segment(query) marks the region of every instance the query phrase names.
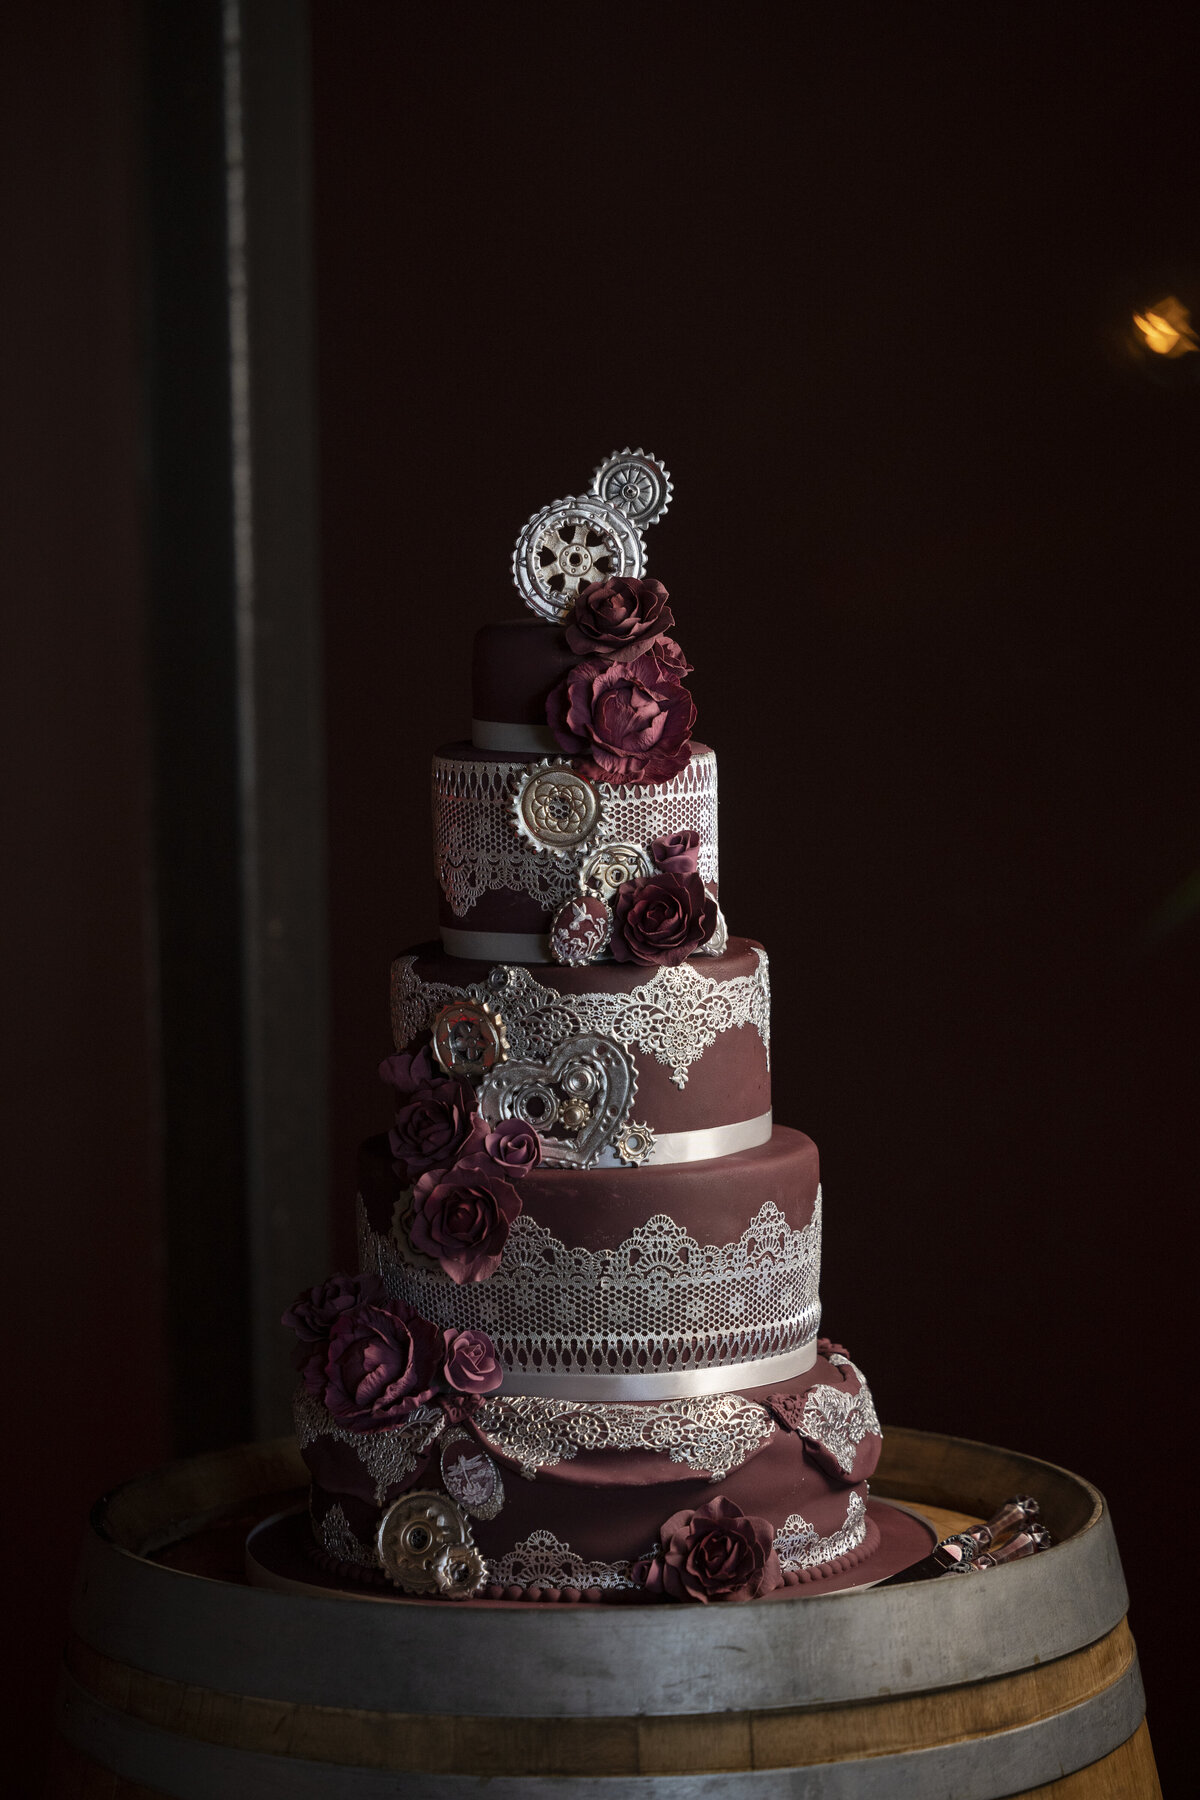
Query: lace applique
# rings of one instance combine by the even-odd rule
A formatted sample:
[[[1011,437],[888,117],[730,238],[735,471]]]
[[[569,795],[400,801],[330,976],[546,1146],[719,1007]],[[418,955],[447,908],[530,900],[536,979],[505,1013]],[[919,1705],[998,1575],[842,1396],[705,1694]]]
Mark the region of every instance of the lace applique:
[[[770,998],[768,960],[760,947],[754,973],[722,981],[701,974],[688,963],[658,969],[650,980],[626,993],[563,994],[538,982],[524,966],[498,965],[487,982],[462,987],[424,980],[414,973],[415,955],[399,957],[392,968],[392,1025],[396,1049],[404,1049],[420,1031],[430,1029],[436,1013],[451,1000],[479,1000],[501,1009],[511,1054],[520,1060],[543,1061],[567,1038],[586,1032],[611,1038],[626,1048],[649,1054],[670,1070],[673,1083],[683,1089],[691,1067],[723,1032],[749,1025],[758,1031],[770,1062]]]
[[[627,1561],[586,1561],[547,1530],[537,1530],[503,1556],[488,1563],[488,1579],[493,1584],[526,1588],[628,1589],[637,1585],[630,1577],[631,1564]]]
[[[378,1567],[378,1558],[373,1548],[369,1548],[361,1542],[352,1530],[340,1503],[334,1502],[321,1520],[312,1519],[314,1531],[326,1552],[341,1561],[363,1566]]]
[[[351,1447],[375,1484],[375,1502],[382,1507],[389,1489],[402,1483],[415,1472],[428,1449],[446,1427],[445,1415],[439,1407],[422,1404],[404,1423],[374,1431],[354,1432],[340,1426],[320,1400],[301,1387],[294,1396],[293,1409],[297,1439],[302,1450],[318,1438],[326,1436]]]
[[[823,1537],[798,1513],[790,1515],[775,1536],[774,1547],[784,1573],[821,1565],[860,1547],[866,1538],[867,1515],[863,1497],[853,1489],[849,1496],[845,1523],[835,1531]]]
[[[490,1446],[520,1465],[522,1475],[531,1480],[537,1472],[584,1451],[650,1451],[668,1455],[670,1460],[719,1481],[754,1455],[772,1435],[775,1425],[763,1407],[737,1395],[723,1394],[640,1404],[577,1402],[529,1396],[501,1396],[485,1399],[473,1416],[472,1425]]]
[[[440,1269],[409,1264],[390,1240],[371,1231],[360,1201],[360,1267],[381,1274],[390,1290],[443,1329],[475,1329],[487,1332],[505,1369],[548,1374],[621,1374],[722,1367],[804,1348],[816,1336],[820,1315],[821,1191],[811,1221],[795,1231],[775,1204],[767,1201],[736,1243],[702,1246],[666,1215],[655,1215],[614,1250],[570,1249],[524,1212],[513,1223],[498,1270],[485,1282],[455,1284]]]
[[[860,1393],[852,1395],[846,1389],[823,1383],[815,1384],[809,1391],[798,1432],[800,1436],[812,1440],[830,1455],[847,1476],[852,1474],[857,1448],[868,1435],[881,1435],[881,1429],[868,1386],[862,1381]],[[849,1359],[834,1357],[830,1361],[845,1362]]]
[[[435,864],[439,884],[457,918],[465,915],[487,891],[508,890],[527,893],[551,912],[578,889],[578,859],[540,855],[515,832],[512,811],[514,782],[533,765],[529,761],[498,763],[435,757],[433,769]],[[695,830],[699,837],[700,872],[706,881],[717,880],[717,769],[713,751],[694,754],[686,768],[665,783],[624,787],[596,784],[602,805],[602,841],[648,844],[653,838],[683,830]]]

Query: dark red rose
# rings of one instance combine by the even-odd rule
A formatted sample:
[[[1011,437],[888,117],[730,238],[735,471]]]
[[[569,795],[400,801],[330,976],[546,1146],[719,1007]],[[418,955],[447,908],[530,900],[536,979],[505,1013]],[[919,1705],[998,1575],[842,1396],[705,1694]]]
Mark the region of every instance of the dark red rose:
[[[446,1078],[420,1088],[398,1108],[389,1138],[394,1167],[402,1180],[412,1181],[425,1171],[451,1167],[473,1133],[475,1094],[469,1083],[457,1078]]]
[[[818,1354],[827,1359],[834,1355],[849,1356],[842,1345],[827,1337],[819,1337],[817,1343]]]
[[[459,1331],[447,1330],[443,1332],[445,1351],[444,1379],[451,1388],[465,1394],[481,1394],[494,1391],[501,1385],[503,1373],[490,1338],[481,1331],[468,1329]]]
[[[498,1268],[511,1223],[523,1209],[519,1194],[509,1182],[499,1176],[474,1167],[460,1167],[447,1172],[429,1171],[415,1185],[409,1224],[410,1241],[417,1251],[436,1259],[455,1283],[485,1281]]]
[[[657,868],[682,876],[692,875],[698,873],[699,859],[699,833],[693,830],[681,830],[652,841],[648,847]]]
[[[400,1300],[389,1300],[386,1306],[366,1304],[343,1313],[334,1326],[328,1345],[324,1401],[333,1417],[351,1430],[366,1431],[400,1423],[433,1394],[440,1371],[444,1346],[441,1331]]]
[[[459,1164],[486,1168],[489,1162],[510,1180],[520,1179],[541,1163],[540,1140],[535,1129],[522,1120],[513,1118],[491,1125],[479,1122]]]
[[[645,1568],[646,1591],[697,1602],[738,1601],[757,1597],[784,1585],[782,1572],[773,1545],[774,1529],[766,1519],[743,1514],[733,1502],[720,1495],[700,1509],[676,1512],[660,1529],[661,1550]]]
[[[339,1273],[298,1297],[282,1317],[282,1324],[294,1331],[298,1340],[292,1354],[293,1363],[310,1392],[320,1395],[324,1389],[326,1352],[331,1330],[343,1314],[363,1304],[387,1304],[387,1291],[379,1275]]]
[[[807,1390],[799,1394],[785,1392],[768,1394],[764,1403],[768,1410],[785,1429],[794,1432],[798,1430],[802,1422],[808,1394]]]
[[[609,662],[630,662],[670,629],[674,622],[665,587],[658,580],[616,577],[593,583],[578,591],[573,613],[565,623],[566,643],[580,657],[600,657]]]
[[[696,719],[691,695],[672,676],[665,674],[649,653],[626,663],[587,660],[577,664],[547,698],[547,719],[561,749],[578,759],[577,768],[592,779],[618,785],[664,782],[687,765],[691,751],[690,733]]]
[[[697,951],[713,935],[718,915],[717,902],[707,893],[698,874],[681,876],[664,870],[621,884],[613,903],[614,918],[610,952],[615,960],[654,966],[679,964]]]
[[[444,1073],[434,1061],[429,1042],[425,1041],[415,1049],[410,1046],[406,1051],[393,1053],[378,1066],[381,1080],[395,1089],[397,1096],[407,1098],[442,1080]]]
[[[680,645],[671,637],[664,635],[656,640],[645,652],[646,657],[656,669],[660,677],[680,682],[693,671],[693,666],[688,661]]]

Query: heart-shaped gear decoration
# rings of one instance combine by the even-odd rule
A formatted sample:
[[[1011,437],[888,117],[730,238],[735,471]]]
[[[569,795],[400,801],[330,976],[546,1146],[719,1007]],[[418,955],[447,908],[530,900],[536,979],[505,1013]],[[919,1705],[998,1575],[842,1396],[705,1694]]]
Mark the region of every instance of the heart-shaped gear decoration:
[[[645,545],[638,527],[625,511],[593,494],[558,500],[531,517],[518,538],[513,557],[513,579],[526,604],[540,617],[557,623],[569,613],[581,587],[616,576],[641,577],[646,565]]]
[[[627,1052],[614,1041],[592,1034],[579,1034],[563,1041],[541,1062],[512,1060],[489,1071],[479,1090],[479,1113],[490,1126],[515,1117],[538,1131],[544,1166],[582,1168],[595,1166],[627,1122],[636,1091],[636,1070]]]
[[[645,528],[658,522],[667,510],[673,495],[673,483],[664,465],[639,447],[613,453],[594,470],[592,485],[593,492],[608,503],[625,513],[638,527]]]

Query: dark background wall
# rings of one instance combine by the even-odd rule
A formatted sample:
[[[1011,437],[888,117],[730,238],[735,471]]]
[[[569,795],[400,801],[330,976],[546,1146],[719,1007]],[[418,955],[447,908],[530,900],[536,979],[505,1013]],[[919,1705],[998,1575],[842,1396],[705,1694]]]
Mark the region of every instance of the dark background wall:
[[[678,498],[650,545],[692,659],[703,733],[722,759],[723,894],[734,926],[761,936],[774,956],[776,1109],[821,1143],[829,1203],[825,1317],[868,1368],[885,1418],[1011,1444],[1082,1470],[1112,1498],[1167,1793],[1188,1752],[1181,1509],[1188,1505],[1197,955],[1195,508],[1200,382],[1142,380],[1120,351],[1129,312],[1174,289],[1199,307],[1190,11],[1160,8],[1149,31],[1098,30],[1095,13],[859,8],[824,26],[806,9],[656,6],[621,21],[589,9],[444,7],[427,20],[378,0],[318,0],[314,8],[315,161],[330,814],[334,1219],[347,1257],[354,1142],[385,1115],[372,1067],[386,1047],[387,962],[432,927],[425,758],[465,725],[470,634],[516,605],[505,565],[518,526],[617,445],[643,442],[673,468]],[[136,7],[66,5],[7,13],[11,292],[6,680],[9,1017],[3,1087],[6,1221],[14,1257],[15,1594],[24,1740],[41,1735],[78,1534],[91,1497],[169,1450],[165,1375],[142,595],[139,25]]]
[[[371,1063],[386,1046],[386,964],[431,924],[425,756],[468,718],[467,649],[479,623],[518,609],[505,567],[519,525],[617,446],[644,443],[670,464],[678,498],[651,540],[651,569],[670,587],[702,723],[722,765],[722,891],[730,918],[772,951],[776,1112],[821,1144],[829,1217],[823,1279],[826,1319],[864,1361],[887,1419],[1018,1446],[1087,1473],[1111,1495],[1164,1770],[1184,1707],[1176,1558],[1164,1546],[1163,1507],[1182,1503],[1179,1423],[1191,1334],[1197,930],[1183,887],[1200,861],[1194,753],[1199,385],[1154,387],[1130,375],[1118,347],[1132,308],[1195,285],[1194,31],[1175,8],[1135,38],[1076,10],[857,8],[823,27],[814,8],[639,7],[621,30],[589,8],[447,8],[418,23],[409,9],[319,2],[315,14],[316,192],[330,756],[334,1165],[345,1256],[353,1143],[383,1116]]]

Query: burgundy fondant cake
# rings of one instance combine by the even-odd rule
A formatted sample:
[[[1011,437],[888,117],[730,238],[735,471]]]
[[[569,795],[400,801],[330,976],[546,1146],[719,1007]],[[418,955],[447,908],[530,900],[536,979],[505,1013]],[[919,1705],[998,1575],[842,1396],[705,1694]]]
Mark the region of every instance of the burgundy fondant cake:
[[[428,1597],[706,1602],[752,1599],[863,1565],[879,1538],[866,1493],[881,1441],[866,1380],[841,1348],[818,1336],[821,1205],[816,1148],[803,1134],[771,1121],[768,959],[759,943],[727,934],[718,903],[716,757],[693,737],[695,713],[667,589],[645,576],[644,532],[671,498],[666,470],[642,451],[621,451],[598,468],[590,492],[543,509],[520,534],[514,579],[533,616],[484,627],[474,643],[472,739],[443,746],[433,758],[434,846],[441,936],[397,958],[391,984],[394,1049],[380,1068],[395,1103],[391,1130],[363,1146],[358,1201],[360,1268],[301,1295],[284,1320],[296,1332],[297,1430],[311,1478],[312,1556],[338,1579]]]

